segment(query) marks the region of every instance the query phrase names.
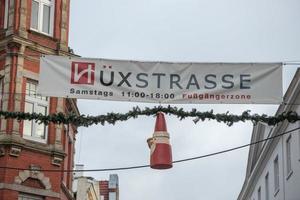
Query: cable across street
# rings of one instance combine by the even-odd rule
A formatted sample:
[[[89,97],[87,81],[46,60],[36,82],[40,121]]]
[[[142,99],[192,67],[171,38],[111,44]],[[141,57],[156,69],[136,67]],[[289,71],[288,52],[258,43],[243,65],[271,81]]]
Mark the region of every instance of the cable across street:
[[[138,165],[134,166],[122,167],[111,168],[93,169],[79,170],[73,169],[75,170],[63,170],[43,169],[32,169],[24,168],[12,167],[0,166],[0,169],[15,170],[27,170],[31,171],[52,172],[64,172],[68,173],[79,172],[100,172],[113,171],[130,170],[134,169],[147,168],[151,166],[149,165]],[[179,160],[173,161],[174,165],[176,163],[180,163],[195,160],[201,159],[218,155],[234,151],[240,149],[250,146],[260,143],[277,138],[282,136],[293,132],[297,130],[300,130],[300,126],[296,128],[292,129],[277,135],[264,139],[254,142],[228,149],[225,150],[212,153],[194,157]]]

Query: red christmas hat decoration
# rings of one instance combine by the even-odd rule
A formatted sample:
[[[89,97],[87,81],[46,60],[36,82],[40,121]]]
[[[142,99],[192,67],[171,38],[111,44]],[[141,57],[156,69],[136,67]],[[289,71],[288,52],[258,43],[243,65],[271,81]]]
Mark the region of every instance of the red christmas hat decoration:
[[[154,169],[167,169],[172,168],[172,153],[171,146],[169,142],[169,135],[167,131],[167,128],[165,118],[163,112],[157,113],[155,128],[153,135],[153,137],[148,139],[147,141],[149,146],[151,150],[150,161],[150,167]]]

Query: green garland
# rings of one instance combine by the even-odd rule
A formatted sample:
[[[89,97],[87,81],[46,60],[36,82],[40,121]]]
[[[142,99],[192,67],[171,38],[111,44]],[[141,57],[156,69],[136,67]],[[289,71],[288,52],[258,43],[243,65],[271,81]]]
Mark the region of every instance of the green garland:
[[[229,112],[221,114],[214,114],[213,110],[206,112],[200,112],[193,108],[191,111],[184,111],[183,108],[172,107],[170,106],[166,107],[158,106],[159,107],[140,109],[139,107],[135,107],[128,112],[123,114],[119,113],[107,113],[106,115],[90,116],[82,115],[78,116],[74,114],[66,115],[60,113],[45,115],[34,113],[14,112],[0,111],[0,116],[6,119],[29,120],[33,120],[40,123],[49,124],[50,122],[58,124],[73,124],[77,126],[82,126],[86,127],[90,126],[94,124],[99,124],[103,125],[106,123],[110,124],[114,124],[119,121],[126,121],[132,118],[136,118],[139,116],[155,116],[158,112],[162,112],[166,114],[173,115],[177,116],[180,120],[184,119],[188,117],[194,117],[194,122],[196,123],[200,121],[210,120],[214,120],[225,123],[230,126],[237,122],[241,122],[250,121],[255,124],[259,122],[263,122],[269,125],[275,125],[282,121],[286,120],[291,123],[293,123],[300,120],[300,116],[296,112],[292,111],[282,113],[276,116],[261,115],[255,114],[250,114],[249,110],[245,111],[240,115],[229,114]]]

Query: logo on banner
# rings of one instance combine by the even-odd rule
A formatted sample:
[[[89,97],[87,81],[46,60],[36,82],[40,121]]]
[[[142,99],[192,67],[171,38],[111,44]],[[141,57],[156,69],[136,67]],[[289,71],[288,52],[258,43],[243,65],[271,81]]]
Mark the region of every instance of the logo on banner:
[[[79,62],[72,62],[71,71],[71,84],[82,84],[93,85],[95,80],[95,63]]]

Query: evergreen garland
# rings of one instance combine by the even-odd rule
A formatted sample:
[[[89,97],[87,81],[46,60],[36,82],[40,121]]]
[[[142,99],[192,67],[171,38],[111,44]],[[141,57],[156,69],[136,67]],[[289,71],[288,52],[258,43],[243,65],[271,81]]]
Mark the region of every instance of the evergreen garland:
[[[12,112],[4,111],[0,111],[0,117],[6,119],[29,120],[33,120],[39,123],[49,124],[51,122],[57,124],[73,124],[77,126],[82,126],[86,127],[90,126],[94,124],[98,124],[105,125],[105,123],[114,124],[119,121],[126,121],[132,118],[136,118],[139,116],[155,116],[158,112],[162,112],[169,115],[173,115],[177,116],[181,120],[182,120],[188,117],[193,117],[195,123],[201,121],[210,120],[214,120],[225,123],[230,126],[237,122],[241,122],[250,121],[255,124],[259,122],[267,123],[269,125],[275,125],[285,120],[291,123],[295,123],[295,122],[300,120],[300,116],[295,111],[284,112],[275,116],[262,115],[254,114],[250,114],[249,110],[245,111],[240,115],[235,115],[228,112],[220,114],[215,114],[213,110],[205,112],[201,112],[194,109],[190,111],[184,111],[184,109],[170,106],[165,107],[157,106],[158,107],[141,109],[139,107],[135,107],[131,110],[126,113],[108,113],[105,115],[92,116],[86,115],[80,115],[78,116],[74,114],[66,115],[62,113],[57,113],[48,115],[44,115],[36,113]]]

